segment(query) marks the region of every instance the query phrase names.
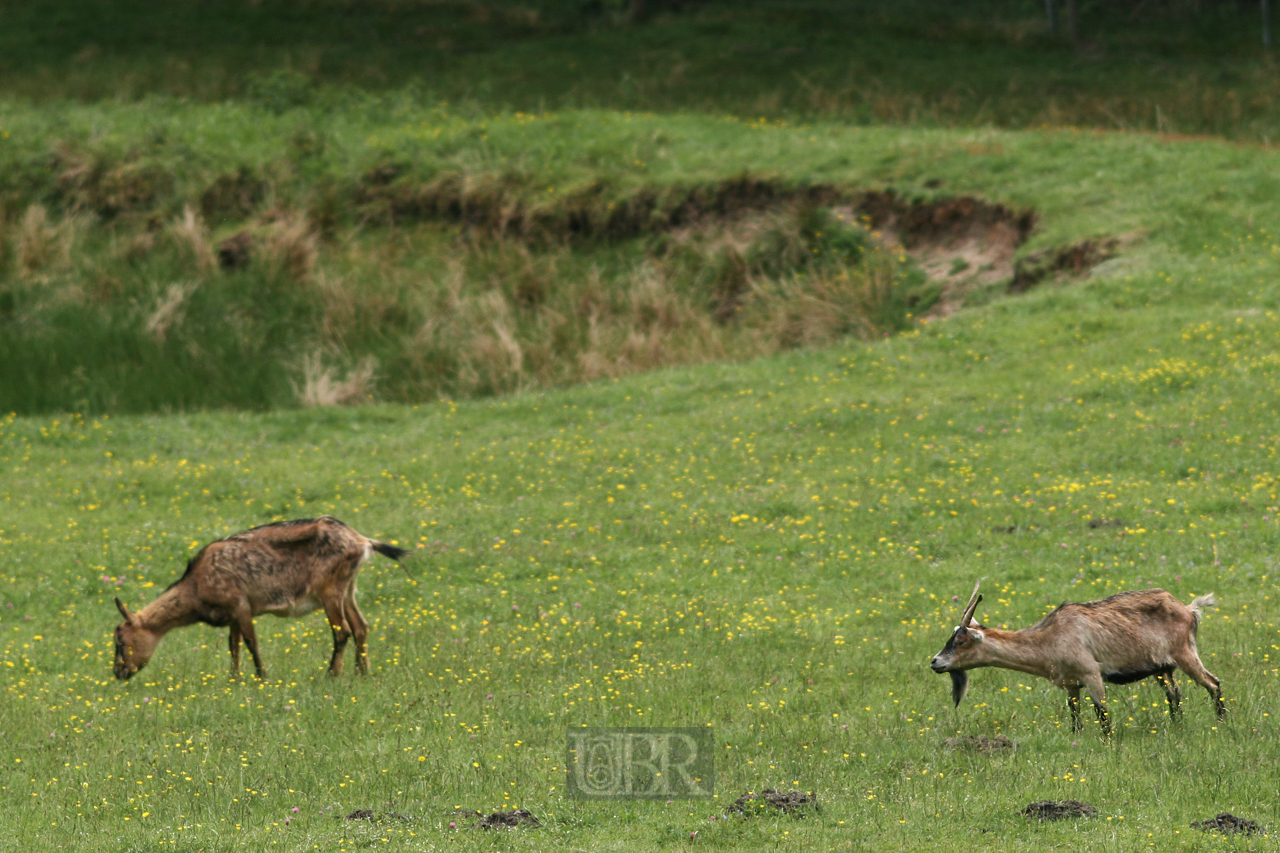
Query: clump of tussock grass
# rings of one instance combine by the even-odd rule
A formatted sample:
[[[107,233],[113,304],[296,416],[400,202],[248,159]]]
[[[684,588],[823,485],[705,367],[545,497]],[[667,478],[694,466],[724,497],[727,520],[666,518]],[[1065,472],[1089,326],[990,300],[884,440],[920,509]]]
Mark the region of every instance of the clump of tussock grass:
[[[6,271],[12,252],[12,248],[10,244],[12,225],[9,219],[7,210],[0,206],[0,274]]]
[[[16,226],[14,238],[14,254],[19,276],[32,277],[52,269],[70,265],[75,244],[85,225],[81,217],[71,216],[64,217],[60,222],[54,221],[46,207],[40,204],[30,205]]]
[[[325,365],[322,355],[317,351],[304,356],[302,367],[302,383],[300,387],[295,384],[295,392],[301,405],[308,408],[346,406],[366,402],[371,398],[376,362],[371,356],[363,359],[354,367],[343,374],[336,369]]]
[[[887,252],[876,252],[862,268],[855,270],[816,270],[772,280],[757,279],[744,309],[744,323],[760,330],[777,349],[820,346],[848,336],[867,338],[901,330],[909,324],[910,312],[904,309],[915,307],[927,309],[938,296],[932,289],[918,289],[901,305],[894,295],[906,281],[922,282]]]
[[[704,291],[716,320],[726,322],[733,318],[749,292],[763,280],[771,280],[809,270],[847,269],[860,263],[871,241],[865,230],[845,224],[834,218],[827,209],[800,204],[785,205],[778,210],[736,218],[718,226],[691,228],[676,234],[667,253],[672,263],[692,276],[694,288]]]
[[[197,287],[197,282],[172,282],[157,299],[155,305],[145,322],[145,327],[149,335],[156,341],[161,343],[165,341],[171,329],[178,327],[182,322],[184,310],[188,299]]]
[[[319,257],[319,237],[305,217],[295,213],[289,213],[281,216],[268,227],[261,242],[261,256],[273,274],[297,283],[308,283],[316,270]]]
[[[518,390],[524,376],[524,351],[516,332],[510,304],[500,291],[490,291],[474,299],[470,306],[474,324],[472,333],[464,339],[460,355],[460,377],[465,385],[472,389],[486,387],[498,390]]]
[[[203,275],[212,272],[216,265],[215,256],[210,234],[203,219],[190,205],[184,207],[183,212],[170,223],[167,229],[170,238],[185,262],[199,274]]]
[[[63,209],[110,218],[131,212],[148,209],[166,197],[171,198],[177,184],[171,170],[138,148],[121,153],[105,150],[84,150],[79,146],[59,141],[45,167],[55,175],[49,191]]]

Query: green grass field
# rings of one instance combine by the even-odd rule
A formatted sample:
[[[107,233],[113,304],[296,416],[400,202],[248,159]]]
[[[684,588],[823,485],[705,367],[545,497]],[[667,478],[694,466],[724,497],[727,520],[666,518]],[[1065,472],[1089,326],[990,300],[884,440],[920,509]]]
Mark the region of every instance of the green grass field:
[[[975,30],[960,12],[921,2],[895,17],[819,4],[705,4],[634,29],[557,6],[371,4],[347,25],[270,4],[174,6],[163,21],[100,2],[63,15],[0,4],[22,27],[0,30],[0,412],[0,498],[0,850],[713,849],[1271,850],[1274,837],[1220,837],[1189,826],[1224,811],[1280,828],[1276,795],[1280,450],[1280,161],[1267,144],[1271,61],[1251,50],[1234,12],[1096,32],[1079,55],[1034,29],[1036,5],[1000,6],[1002,26]],[[361,573],[361,607],[371,623],[369,676],[326,677],[330,640],[322,615],[257,622],[269,679],[229,679],[225,632],[198,625],[170,633],[147,669],[126,684],[111,677],[115,595],[136,609],[164,590],[203,543],[260,523],[327,513],[412,551],[403,570],[378,556]],[[928,671],[980,576],[988,625],[1028,626],[1058,603],[1153,587],[1222,599],[1200,627],[1200,656],[1222,681],[1230,717],[1218,722],[1202,689],[1183,676],[1184,720],[1173,722],[1155,683],[1109,687],[1115,735],[1071,731],[1062,691],[1012,671],[977,670],[958,710],[947,678]],[[919,315],[920,270],[858,229],[835,232],[826,216],[858,192],[891,189],[909,201],[972,197],[1036,215],[1019,255],[1117,237],[1120,253],[1083,275],[1050,277],[1021,295],[999,284],[971,289]],[[715,800],[585,803],[565,798],[565,732],[581,726],[712,726],[717,743]],[[808,82],[906,46],[935,64],[883,65],[885,103],[923,105],[918,116],[803,106],[768,62],[708,77],[741,44],[829,31],[833,20],[868,24],[853,42],[774,57]],[[1122,90],[1145,112],[1155,103],[1125,72],[1149,50],[1172,67],[1150,85],[1216,112],[1236,79],[1249,78],[1255,111],[1172,128],[1235,138],[1189,140],[1078,119]],[[1004,72],[1053,65],[1084,107],[1050,127]],[[816,792],[821,809],[804,817],[727,815],[739,795],[768,788]],[[541,828],[471,832],[466,813],[522,807],[539,817]],[[1087,801],[1098,816],[1040,825],[1017,813],[1039,799]],[[305,407],[307,382],[345,380],[367,405]],[[798,339],[768,321],[788,301],[823,303]],[[248,268],[220,269],[218,244],[247,231],[258,254]],[[1011,737],[1018,749],[988,756],[943,747],[955,735]],[[658,45],[699,57],[682,85]],[[867,252],[842,278],[823,258],[849,255]],[[751,289],[725,292],[737,263]],[[564,71],[570,51],[590,68]]]

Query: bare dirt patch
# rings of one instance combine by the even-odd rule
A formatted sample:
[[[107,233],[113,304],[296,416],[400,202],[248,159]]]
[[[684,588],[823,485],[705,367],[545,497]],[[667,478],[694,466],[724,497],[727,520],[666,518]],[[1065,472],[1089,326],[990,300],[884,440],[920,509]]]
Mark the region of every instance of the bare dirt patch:
[[[982,735],[969,735],[943,739],[943,747],[952,751],[959,751],[972,752],[980,754],[996,754],[1010,752],[1017,748],[1017,744],[1003,735],[992,738]]]
[[[221,241],[217,250],[217,254],[219,265],[223,270],[232,270],[241,269],[247,266],[249,262],[253,240],[251,234],[247,231],[241,231]]]
[[[1113,238],[1087,240],[1068,246],[1045,249],[1030,253],[1019,260],[1014,267],[1012,279],[1008,290],[1013,293],[1024,292],[1049,277],[1062,272],[1079,277],[1099,264],[1114,257],[1120,246],[1120,240]]]
[[[725,232],[728,242],[749,242],[761,219],[792,207],[828,208],[842,221],[868,225],[886,247],[908,254],[930,280],[941,285],[942,296],[930,312],[943,315],[960,306],[964,294],[977,288],[1003,284],[1018,293],[1059,272],[1079,274],[1114,256],[1121,241],[1109,238],[1040,250],[1015,261],[1015,254],[1036,225],[1036,214],[971,196],[910,198],[891,190],[861,190],[829,184],[796,185],[770,178],[747,175],[699,185],[643,187],[624,194],[608,182],[597,182],[566,193],[553,204],[533,200],[526,181],[514,175],[442,175],[420,184],[393,163],[366,172],[353,199],[371,219],[444,219],[492,236],[558,243],[584,239],[622,240],[649,234],[673,234],[678,241],[692,233]]]
[[[487,816],[478,811],[471,813],[480,819],[466,828],[473,829],[517,828],[521,827],[530,828],[538,828],[541,822],[529,811],[525,809],[518,809],[510,812],[494,812]]]
[[[1127,526],[1124,521],[1116,518],[1094,517],[1089,520],[1087,525],[1090,529],[1109,528],[1124,528]]]
[[[1192,822],[1190,827],[1225,834],[1241,834],[1250,835],[1263,833],[1264,829],[1260,825],[1253,821],[1235,816],[1226,811],[1218,814],[1215,818]]]
[[[972,289],[1014,280],[1015,274],[1014,254],[1034,229],[1036,217],[1032,210],[1016,210],[969,196],[929,200],[906,200],[888,191],[863,194],[853,201],[850,212],[865,218],[891,248],[899,247],[916,262],[928,278],[942,286],[942,296],[932,313],[945,315],[958,307],[964,294]]]
[[[1039,801],[1031,803],[1024,809],[1020,813],[1028,817],[1042,820],[1055,820],[1068,818],[1089,817],[1096,816],[1097,812],[1093,806],[1079,801],[1070,800],[1066,801]]]
[[[741,796],[728,808],[728,812],[741,814],[745,816],[757,815],[769,811],[775,810],[802,817],[806,811],[818,809],[817,796],[811,792],[807,793],[798,791],[782,792],[768,789],[758,793],[748,793]]]

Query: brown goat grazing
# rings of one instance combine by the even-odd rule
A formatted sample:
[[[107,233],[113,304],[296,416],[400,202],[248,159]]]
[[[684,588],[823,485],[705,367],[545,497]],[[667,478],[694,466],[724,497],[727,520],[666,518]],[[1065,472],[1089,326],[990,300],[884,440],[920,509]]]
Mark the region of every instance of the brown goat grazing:
[[[262,612],[278,616],[298,616],[323,607],[333,632],[334,646],[329,673],[339,675],[347,639],[355,637],[358,672],[368,672],[366,641],[368,624],[356,604],[356,580],[361,564],[374,550],[398,561],[406,550],[367,538],[335,518],[325,517],[264,525],[208,544],[188,563],[184,576],[138,613],[131,613],[118,597],[115,602],[125,621],[115,631],[115,676],[126,681],[147,664],[162,637],[172,629],[197,622],[218,626],[230,626],[231,671],[238,674],[242,637],[252,655],[258,678],[266,678],[252,620]]]
[[[998,630],[971,621],[981,597],[977,584],[953,636],[929,664],[935,673],[951,673],[954,703],[958,706],[968,688],[967,670],[991,665],[1044,677],[1067,691],[1073,729],[1080,730],[1079,698],[1082,686],[1087,689],[1104,732],[1110,734],[1103,683],[1127,684],[1155,675],[1166,693],[1172,718],[1180,715],[1180,691],[1173,674],[1175,667],[1184,671],[1208,691],[1219,719],[1226,715],[1219,680],[1205,669],[1196,650],[1196,636],[1202,610],[1218,603],[1212,594],[1200,596],[1185,606],[1161,589],[1127,592],[1087,603],[1064,603],[1033,626],[1019,630]]]

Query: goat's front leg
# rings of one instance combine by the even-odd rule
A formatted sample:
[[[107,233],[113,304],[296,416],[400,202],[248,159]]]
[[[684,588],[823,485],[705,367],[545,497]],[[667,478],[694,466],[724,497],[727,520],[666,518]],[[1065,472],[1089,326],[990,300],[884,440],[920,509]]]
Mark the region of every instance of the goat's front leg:
[[[231,674],[233,678],[239,676],[240,664],[241,632],[239,626],[236,622],[232,622],[230,626],[229,637],[229,648],[231,659]]]
[[[1082,721],[1080,715],[1080,699],[1081,689],[1079,685],[1066,686],[1068,696],[1067,702],[1071,718],[1071,723],[1073,732],[1080,732],[1083,727]]]
[[[266,671],[259,653],[258,643],[251,615],[246,608],[236,619],[238,626],[239,632],[250,652],[255,666],[256,674],[259,679],[266,680]]]
[[[1085,686],[1088,691],[1104,735],[1110,736],[1112,731],[1105,703],[1105,688],[1103,680],[1099,673],[1092,673],[1084,676]]]

